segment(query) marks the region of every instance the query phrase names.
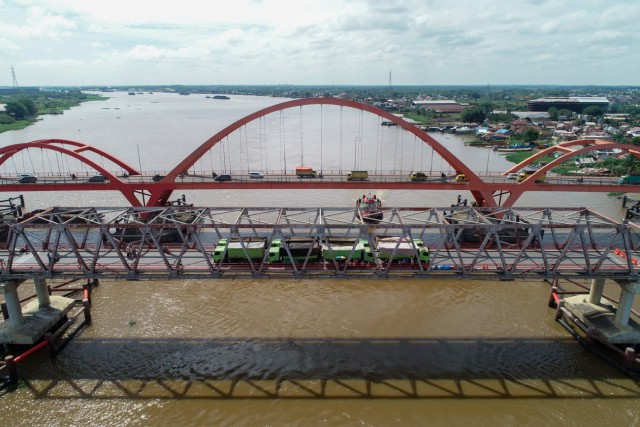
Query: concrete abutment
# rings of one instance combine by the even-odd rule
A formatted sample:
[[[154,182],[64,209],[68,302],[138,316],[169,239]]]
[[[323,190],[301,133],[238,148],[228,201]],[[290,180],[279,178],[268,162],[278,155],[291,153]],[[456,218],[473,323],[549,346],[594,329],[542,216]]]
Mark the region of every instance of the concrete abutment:
[[[563,299],[562,307],[582,323],[589,336],[593,337],[610,344],[621,345],[633,345],[640,344],[640,324],[631,318],[633,304],[636,296],[640,291],[640,281],[614,280],[620,287],[620,296],[617,303],[603,298],[605,278],[592,279],[588,295],[581,294],[568,297]]]

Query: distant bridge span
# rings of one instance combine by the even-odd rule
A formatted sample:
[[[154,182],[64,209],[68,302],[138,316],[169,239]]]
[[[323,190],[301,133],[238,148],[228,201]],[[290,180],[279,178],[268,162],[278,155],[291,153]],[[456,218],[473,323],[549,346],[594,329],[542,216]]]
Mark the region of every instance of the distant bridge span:
[[[494,176],[479,176],[433,137],[399,117],[373,106],[354,101],[334,98],[307,98],[288,101],[265,108],[240,119],[221,130],[203,143],[163,177],[152,180],[150,176],[141,176],[141,172],[110,154],[84,143],[62,139],[44,139],[0,148],[0,167],[17,154],[32,149],[46,150],[72,157],[106,177],[108,181],[103,183],[94,183],[65,176],[40,180],[34,184],[20,184],[17,179],[4,176],[0,179],[0,192],[109,190],[121,192],[132,206],[165,206],[175,190],[235,189],[343,189],[366,190],[389,189],[469,191],[478,206],[512,206],[525,191],[628,192],[630,187],[609,178],[597,181],[586,179],[584,185],[578,185],[575,178],[548,179],[544,184],[534,182],[542,175],[563,162],[587,152],[599,149],[618,148],[640,158],[640,152],[636,147],[597,139],[587,139],[565,142],[542,151],[506,171],[502,175],[520,170],[555,152],[564,154],[539,169],[524,181],[518,183]],[[185,175],[214,146],[245,125],[275,112],[308,105],[328,105],[346,107],[374,114],[398,125],[432,148],[458,174],[466,174],[467,182],[455,182],[451,176],[440,180],[440,175],[430,176],[423,182],[411,182],[406,174],[398,175],[370,174],[368,181],[347,181],[343,175],[326,173],[323,178],[301,180],[286,174],[265,176],[264,180],[255,180],[236,178],[230,182],[215,182],[212,176]],[[86,152],[101,156],[112,162],[123,172],[119,175],[86,156]],[[140,193],[146,195],[141,202],[139,198]]]

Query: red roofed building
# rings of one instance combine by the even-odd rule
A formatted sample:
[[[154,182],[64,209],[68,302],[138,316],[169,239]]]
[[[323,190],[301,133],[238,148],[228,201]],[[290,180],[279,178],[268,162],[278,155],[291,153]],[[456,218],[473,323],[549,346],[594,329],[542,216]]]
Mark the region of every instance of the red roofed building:
[[[414,100],[412,104],[419,108],[445,114],[450,113],[459,113],[469,106],[467,105],[460,104],[453,100]]]

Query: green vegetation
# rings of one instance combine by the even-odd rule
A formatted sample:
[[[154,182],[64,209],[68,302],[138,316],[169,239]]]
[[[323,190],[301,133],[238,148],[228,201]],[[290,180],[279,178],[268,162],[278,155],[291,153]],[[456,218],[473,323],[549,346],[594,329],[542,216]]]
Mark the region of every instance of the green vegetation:
[[[87,101],[104,100],[109,98],[96,95],[85,94],[78,90],[66,90],[64,91],[52,91],[6,96],[0,96],[0,104],[5,104],[4,112],[0,114],[0,133],[12,130],[19,130],[27,127],[35,122],[38,115],[49,114],[62,114],[62,112]]]
[[[462,121],[472,123],[470,122],[481,123],[486,119],[486,114],[481,107],[477,106],[475,107],[471,107],[467,108],[462,112],[460,116]]]
[[[403,113],[403,118],[408,118],[417,122],[421,124],[422,125],[427,125],[431,123],[430,117],[426,115],[413,113]]]

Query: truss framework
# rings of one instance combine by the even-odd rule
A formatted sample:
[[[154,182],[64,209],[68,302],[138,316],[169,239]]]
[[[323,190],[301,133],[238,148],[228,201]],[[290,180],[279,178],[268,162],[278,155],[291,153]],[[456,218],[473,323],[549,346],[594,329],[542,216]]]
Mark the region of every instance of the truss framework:
[[[386,278],[398,277],[506,280],[532,278],[611,278],[637,280],[640,236],[628,222],[616,222],[587,208],[485,208],[463,207],[429,208],[390,208],[385,210],[383,220],[375,224],[360,224],[356,208],[199,208],[187,206],[170,207],[80,208],[53,207],[20,222],[5,222],[0,231],[4,243],[0,251],[0,280],[18,280],[32,278],[81,278],[144,280],[159,280],[193,278],[293,277]],[[286,244],[279,250],[283,260],[273,260],[269,250],[275,242],[283,242],[293,237],[306,237],[329,255],[321,258],[311,250],[296,259]],[[229,247],[217,261],[211,254],[223,238],[237,242],[233,262],[229,261]],[[350,239],[353,243],[347,256],[336,259],[334,238]],[[377,251],[376,242],[381,236],[395,238],[397,243],[384,257]],[[264,252],[259,259],[250,249],[251,241],[264,240]],[[367,260],[362,257],[358,243],[372,249]],[[429,262],[420,258],[421,244],[430,251]],[[401,242],[409,242],[409,248],[400,249]]]

